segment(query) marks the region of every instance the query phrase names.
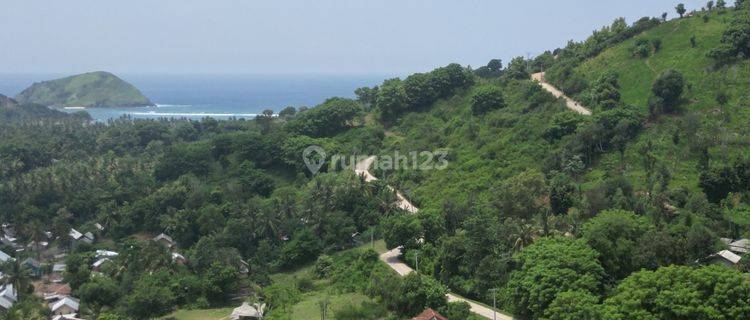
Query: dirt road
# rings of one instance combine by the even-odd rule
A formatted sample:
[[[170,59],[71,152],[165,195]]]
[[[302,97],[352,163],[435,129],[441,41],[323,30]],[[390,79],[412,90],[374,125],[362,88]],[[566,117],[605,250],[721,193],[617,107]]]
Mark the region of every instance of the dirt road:
[[[593,113],[591,111],[574,100],[565,95],[563,92],[545,81],[544,77],[545,73],[543,72],[531,74],[532,80],[539,82],[542,87],[547,91],[554,95],[555,97],[564,99],[568,108],[580,114],[589,116]]]
[[[492,308],[486,307],[470,300],[449,293],[446,295],[448,302],[458,302],[463,301],[469,303],[471,312],[488,319],[496,318],[502,320],[511,320],[514,318],[498,312],[493,312]],[[400,276],[405,276],[415,271],[397,258],[401,255],[401,247],[399,247],[384,253],[379,256],[380,260],[384,262]],[[378,179],[370,173],[369,169],[376,158],[374,155],[356,164],[354,170],[357,174],[364,177],[366,181],[373,181]],[[399,203],[399,207],[410,213],[414,214],[418,212],[418,208],[406,199],[400,192],[396,192]]]

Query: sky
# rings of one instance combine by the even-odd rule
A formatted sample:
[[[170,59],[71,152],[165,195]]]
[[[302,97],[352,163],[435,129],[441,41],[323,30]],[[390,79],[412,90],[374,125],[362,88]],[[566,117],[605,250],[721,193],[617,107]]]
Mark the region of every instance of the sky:
[[[494,57],[506,61],[515,56],[536,55],[546,50],[564,46],[569,40],[584,40],[593,30],[609,24],[617,17],[625,17],[629,24],[643,16],[660,16],[663,11],[674,17],[676,0],[565,0],[559,1],[447,0],[276,0],[272,1],[234,0],[138,0],[116,1],[85,0],[45,1],[31,0],[3,0],[0,16],[0,73],[78,73],[102,69],[116,73],[207,74],[403,74],[425,71],[454,62],[479,67]],[[689,10],[700,8],[706,1],[683,0]]]

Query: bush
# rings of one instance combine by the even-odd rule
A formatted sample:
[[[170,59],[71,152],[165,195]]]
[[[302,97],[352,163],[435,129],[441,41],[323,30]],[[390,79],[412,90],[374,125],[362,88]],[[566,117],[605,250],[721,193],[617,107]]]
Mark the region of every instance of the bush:
[[[471,110],[474,115],[482,115],[491,111],[505,107],[506,103],[502,92],[499,88],[493,87],[485,87],[480,89],[476,92],[472,98],[472,103]]]
[[[652,91],[655,96],[661,99],[662,112],[670,112],[674,111],[676,106],[678,105],[685,86],[685,81],[684,76],[679,72],[671,69],[662,73],[655,81],[652,87]]]
[[[297,288],[300,292],[304,293],[312,291],[316,289],[314,282],[310,278],[305,277],[297,279],[296,284]]]

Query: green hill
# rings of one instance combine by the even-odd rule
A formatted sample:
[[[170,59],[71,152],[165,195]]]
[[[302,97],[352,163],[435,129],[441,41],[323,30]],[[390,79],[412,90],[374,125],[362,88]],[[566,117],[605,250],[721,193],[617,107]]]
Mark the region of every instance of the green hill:
[[[110,73],[101,71],[82,74],[59,79],[36,83],[16,96],[16,100],[22,103],[32,103],[57,107],[83,107],[87,108],[106,107],[125,107],[150,106],[154,104],[132,85]]]

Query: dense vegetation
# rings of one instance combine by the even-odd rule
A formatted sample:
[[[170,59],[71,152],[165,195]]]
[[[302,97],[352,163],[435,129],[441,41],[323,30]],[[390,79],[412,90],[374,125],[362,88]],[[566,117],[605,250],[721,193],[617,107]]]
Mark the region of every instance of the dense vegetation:
[[[300,297],[323,284],[335,292],[366,297],[361,303],[334,311],[336,319],[409,318],[429,306],[456,320],[470,318],[467,305],[446,303],[448,290],[485,302],[496,300],[518,319],[749,319],[747,267],[703,266],[699,261],[724,248],[719,238],[750,237],[750,171],[746,77],[750,72],[742,44],[749,21],[743,2],[731,9],[722,1],[689,15],[683,5],[676,8],[680,19],[644,18],[629,26],[622,18],[584,40],[532,59],[514,58],[506,67],[497,59],[474,71],[456,64],[357,90],[358,100],[333,98],[312,109],[286,109],[275,116],[269,111],[253,120],[139,121],[124,118],[104,124],[73,117],[51,123],[20,119],[6,121],[0,131],[0,219],[17,227],[22,241],[38,240],[52,230],[54,247],[67,248],[70,227],[97,233],[100,242],[70,248],[65,279],[83,303],[82,314],[102,319],[142,319],[163,315],[174,309],[223,305],[236,296],[269,304],[271,319],[286,319]],[[434,151],[447,152],[450,165],[443,170],[421,170],[418,166],[372,167],[380,181],[367,182],[339,165],[324,165],[317,175],[308,173],[300,156],[311,144],[323,147],[329,155],[406,154]],[[411,264],[419,259],[419,272],[400,279],[378,261],[375,251],[360,249],[336,253],[370,240],[370,236],[383,238],[389,248],[404,246],[402,261]],[[577,115],[529,79],[529,73],[546,70],[548,80],[595,111],[592,117]],[[6,318],[31,318],[41,304],[28,293],[24,275],[11,265],[5,268],[22,289],[22,300]],[[174,263],[167,248],[147,240],[161,231],[173,236],[188,263]],[[95,248],[116,250],[121,254],[92,277]],[[418,215],[405,212],[395,206],[396,195],[387,185],[400,190],[420,208]],[[305,265],[312,269],[310,276],[286,282],[269,274],[293,270]],[[40,254],[31,249],[17,258]]]

